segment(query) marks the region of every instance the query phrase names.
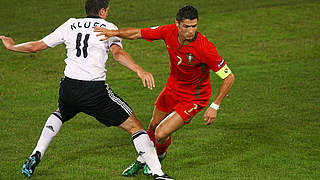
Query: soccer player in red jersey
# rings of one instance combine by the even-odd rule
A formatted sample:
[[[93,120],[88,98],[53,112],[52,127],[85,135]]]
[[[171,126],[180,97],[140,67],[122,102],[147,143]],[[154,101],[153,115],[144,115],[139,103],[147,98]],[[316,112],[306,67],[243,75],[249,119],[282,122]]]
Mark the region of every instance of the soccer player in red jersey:
[[[208,105],[211,95],[210,70],[213,70],[223,81],[219,91],[213,102],[204,114],[204,120],[206,125],[210,125],[216,119],[217,111],[221,103],[234,83],[234,76],[224,60],[218,53],[214,45],[204,36],[197,31],[198,23],[198,14],[196,9],[192,6],[188,5],[181,8],[177,14],[175,24],[172,24],[150,28],[136,29],[138,28],[125,28],[117,30],[108,30],[104,28],[96,27],[95,30],[101,33],[97,35],[105,35],[104,39],[115,36],[127,39],[138,39],[142,38],[148,41],[159,40],[164,40],[170,57],[170,75],[164,88],[156,100],[152,118],[147,131],[156,148],[159,159],[163,159],[166,154],[167,149],[171,142],[171,134],[184,126],[185,124],[189,124],[193,116],[202,110]],[[136,161],[128,168],[123,173],[124,176],[131,176],[137,173],[138,170],[144,167],[144,173],[149,175],[148,168],[144,163],[142,158],[138,157]]]

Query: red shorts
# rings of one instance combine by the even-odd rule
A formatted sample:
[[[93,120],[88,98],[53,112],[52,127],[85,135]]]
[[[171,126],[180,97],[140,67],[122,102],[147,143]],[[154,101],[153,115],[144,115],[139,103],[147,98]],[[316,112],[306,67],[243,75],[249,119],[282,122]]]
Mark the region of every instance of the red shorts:
[[[190,123],[193,116],[199,112],[205,107],[197,104],[202,104],[205,102],[201,101],[201,102],[193,100],[187,100],[178,96],[177,95],[166,88],[165,87],[159,95],[155,103],[155,106],[161,111],[169,113],[176,111],[181,117],[184,121],[186,125]],[[204,104],[208,104],[209,100],[209,98],[206,103]]]

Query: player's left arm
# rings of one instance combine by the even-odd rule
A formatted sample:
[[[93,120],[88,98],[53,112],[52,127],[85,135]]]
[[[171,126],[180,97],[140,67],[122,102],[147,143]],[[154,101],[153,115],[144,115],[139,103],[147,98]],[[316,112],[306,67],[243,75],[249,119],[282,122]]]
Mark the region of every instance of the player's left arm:
[[[214,101],[206,111],[204,115],[205,126],[206,125],[210,125],[216,118],[219,107],[225,97],[226,96],[233,85],[234,83],[235,77],[229,68],[228,68],[226,64],[224,67],[219,70],[219,71],[215,73],[224,80],[223,81],[220,88],[218,93],[214,100]],[[226,74],[226,71],[230,71],[228,72]]]
[[[42,41],[41,40],[37,41],[32,41],[15,45],[15,44],[14,40],[10,37],[2,36],[0,36],[0,38],[2,41],[4,45],[8,50],[17,52],[28,53],[32,53],[40,51],[48,48],[48,46]]]
[[[137,74],[142,81],[142,82],[145,88],[147,84],[147,86],[148,88],[152,90],[155,86],[155,82],[152,74],[146,71],[134,61],[132,57],[118,45],[112,45],[110,48],[110,49],[115,60],[119,62],[120,64],[137,73]]]
[[[205,126],[206,125],[210,125],[216,118],[219,107],[225,97],[226,96],[233,85],[235,78],[235,77],[231,71],[229,69],[230,73],[228,76],[224,78],[218,93],[214,101],[206,111],[204,115]]]

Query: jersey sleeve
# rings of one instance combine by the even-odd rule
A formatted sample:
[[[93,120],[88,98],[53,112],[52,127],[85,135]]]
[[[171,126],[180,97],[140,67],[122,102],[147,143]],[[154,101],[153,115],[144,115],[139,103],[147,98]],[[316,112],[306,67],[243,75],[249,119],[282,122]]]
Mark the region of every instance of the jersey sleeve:
[[[117,45],[122,48],[123,48],[122,42],[122,38],[115,36],[108,38],[107,41],[109,49],[112,45]],[[117,26],[113,24],[112,25],[110,30],[118,30]]]
[[[154,40],[164,39],[165,37],[166,32],[167,28],[167,26],[155,26],[157,27],[145,28],[141,29],[141,34],[142,38],[148,41],[152,42]]]
[[[223,79],[227,77],[230,73],[231,75],[231,71],[228,67],[225,61],[218,53],[213,43],[212,43],[207,40],[204,45],[203,48],[204,61],[219,77]]]
[[[66,32],[67,24],[68,26],[68,21],[70,21],[70,18],[69,20],[65,22],[65,23],[61,25],[53,32],[42,39],[43,42],[50,47],[51,47],[51,48],[63,43],[64,43],[65,39],[64,38],[64,32]]]

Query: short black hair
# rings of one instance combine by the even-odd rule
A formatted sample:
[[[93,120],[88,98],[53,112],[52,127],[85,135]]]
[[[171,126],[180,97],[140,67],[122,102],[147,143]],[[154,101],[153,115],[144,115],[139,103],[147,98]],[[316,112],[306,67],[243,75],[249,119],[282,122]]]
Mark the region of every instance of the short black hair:
[[[177,11],[176,19],[179,23],[181,22],[185,19],[187,19],[191,20],[196,19],[198,20],[198,14],[197,9],[190,5],[186,5],[179,9],[178,13]]]
[[[109,0],[86,0],[85,8],[87,16],[88,15],[98,15],[100,10],[100,9],[104,8],[108,8],[109,4]]]

